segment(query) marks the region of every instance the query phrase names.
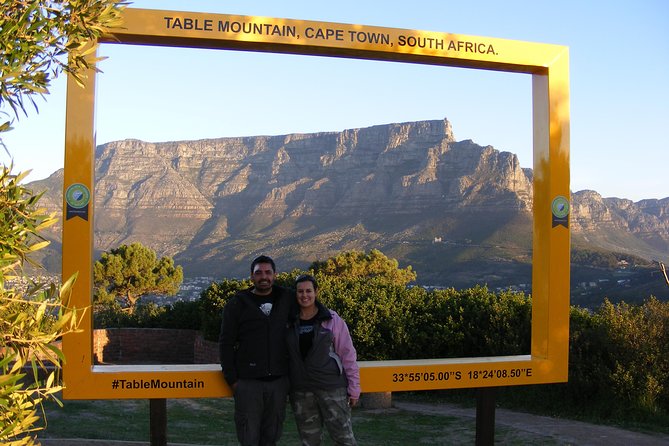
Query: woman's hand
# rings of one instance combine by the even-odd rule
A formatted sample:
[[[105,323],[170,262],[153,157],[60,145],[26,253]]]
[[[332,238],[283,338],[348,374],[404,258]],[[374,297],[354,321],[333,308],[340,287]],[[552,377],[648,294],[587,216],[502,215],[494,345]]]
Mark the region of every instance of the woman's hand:
[[[359,399],[354,398],[350,397],[349,397],[348,401],[349,407],[355,407],[358,403]]]

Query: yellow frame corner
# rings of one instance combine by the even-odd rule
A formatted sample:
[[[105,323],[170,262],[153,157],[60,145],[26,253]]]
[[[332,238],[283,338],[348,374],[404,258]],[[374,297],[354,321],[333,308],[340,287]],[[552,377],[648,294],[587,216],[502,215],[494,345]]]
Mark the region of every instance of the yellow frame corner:
[[[420,390],[566,382],[568,372],[570,253],[569,212],[569,73],[568,48],[563,46],[444,33],[300,20],[174,11],[125,9],[123,29],[107,33],[99,43],[137,44],[251,51],[380,60],[526,73],[532,75],[534,177],[533,188],[532,336],[530,354],[517,356],[384,361],[360,361],[362,392]],[[64,365],[64,399],[190,398],[231,396],[218,364],[103,366],[93,364],[92,316],[89,310],[83,314],[82,331],[64,336],[63,349],[67,360]],[[95,73],[91,68],[84,89],[69,78],[67,97],[63,214],[63,279],[78,273],[69,306],[81,309],[91,307],[93,251],[95,121]]]

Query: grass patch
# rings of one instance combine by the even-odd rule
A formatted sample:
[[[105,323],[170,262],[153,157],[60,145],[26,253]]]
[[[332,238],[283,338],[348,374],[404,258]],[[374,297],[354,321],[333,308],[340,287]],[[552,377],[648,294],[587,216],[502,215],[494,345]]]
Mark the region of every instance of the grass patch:
[[[63,409],[52,402],[46,406],[48,425],[39,435],[39,439],[58,438],[79,438],[147,442],[150,436],[149,400],[89,400],[83,401],[64,401]],[[390,446],[449,444],[474,444],[476,432],[474,420],[435,414],[424,414],[397,409],[371,410],[356,407],[353,412],[354,431],[359,444],[369,445]],[[237,445],[233,419],[234,403],[230,398],[212,398],[208,399],[176,399],[167,401],[167,437],[169,442],[202,445]],[[496,443],[508,445],[543,444],[547,445],[558,444],[549,438],[498,426],[495,433]],[[284,432],[280,445],[286,446],[299,444],[292,413],[288,405]],[[333,445],[326,434],[324,445]]]

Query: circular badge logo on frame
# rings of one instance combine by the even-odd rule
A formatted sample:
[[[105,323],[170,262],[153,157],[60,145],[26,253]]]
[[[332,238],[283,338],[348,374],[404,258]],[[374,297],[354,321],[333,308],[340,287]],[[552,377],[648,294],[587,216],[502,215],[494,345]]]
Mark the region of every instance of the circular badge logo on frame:
[[[89,203],[91,194],[88,188],[84,185],[79,183],[75,183],[68,187],[65,195],[67,204],[73,208],[80,209],[86,207]]]
[[[551,208],[554,216],[559,219],[563,219],[569,215],[569,203],[567,199],[563,196],[556,196],[552,202]]]

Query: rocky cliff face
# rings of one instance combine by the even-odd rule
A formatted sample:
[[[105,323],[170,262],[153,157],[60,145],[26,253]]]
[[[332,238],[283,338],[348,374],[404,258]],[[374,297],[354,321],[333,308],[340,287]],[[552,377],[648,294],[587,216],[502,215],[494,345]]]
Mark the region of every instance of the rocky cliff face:
[[[304,266],[344,249],[378,249],[429,274],[443,274],[444,265],[478,256],[497,261],[504,258],[527,263],[531,256],[531,217],[532,197],[531,170],[521,168],[515,154],[477,145],[471,141],[456,141],[447,119],[375,126],[336,132],[153,143],[134,140],[115,141],[96,148],[95,232],[98,251],[139,240],[164,255],[171,255],[191,274],[245,275],[249,258],[263,251],[280,259],[283,270]],[[582,191],[573,195],[572,229],[575,236],[582,235],[596,245],[669,258],[669,199],[636,202],[599,196],[596,192]],[[62,174],[57,173],[49,179],[34,184],[35,189],[50,189],[43,203],[59,212],[62,201]]]
[[[572,232],[586,241],[598,247],[619,252],[629,252],[645,258],[666,261],[669,251],[669,198],[646,200],[642,200],[636,203],[630,200],[617,198],[604,198],[595,191],[585,190],[572,194],[572,205],[573,209],[571,221]]]

